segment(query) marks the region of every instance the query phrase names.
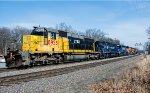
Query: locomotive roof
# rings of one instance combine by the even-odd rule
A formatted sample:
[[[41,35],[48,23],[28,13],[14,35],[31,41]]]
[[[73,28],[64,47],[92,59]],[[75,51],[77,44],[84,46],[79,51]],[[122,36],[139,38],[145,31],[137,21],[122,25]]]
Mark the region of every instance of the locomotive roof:
[[[107,44],[105,43],[110,44],[120,46],[122,46],[120,44],[116,44],[111,42],[103,41],[96,41],[96,42],[104,44]]]
[[[72,33],[67,31],[54,29],[50,27],[49,28],[45,27],[38,27],[34,26],[34,32],[35,30],[38,31],[38,29],[44,29],[44,31],[52,32],[57,33],[61,32]],[[80,38],[80,36],[86,39],[94,40],[92,39],[94,38],[90,38],[84,35],[79,35],[74,33],[74,35],[73,36],[71,35],[73,37],[76,36],[74,37]],[[44,32],[41,30],[39,30],[39,32]]]
[[[76,37],[74,38],[79,38],[84,37],[82,38],[93,40],[93,38],[90,38],[82,34],[78,34],[66,31],[62,30],[58,30],[58,32],[63,32],[70,33],[72,35],[68,35],[66,36]]]
[[[46,27],[47,31],[57,33],[59,33],[58,30],[51,28],[47,28]]]
[[[34,30],[38,31],[36,30],[40,29],[45,29],[44,30],[45,31],[51,32],[58,33],[58,30],[52,28],[40,27],[34,27]],[[42,30],[41,30],[41,31],[42,31]]]

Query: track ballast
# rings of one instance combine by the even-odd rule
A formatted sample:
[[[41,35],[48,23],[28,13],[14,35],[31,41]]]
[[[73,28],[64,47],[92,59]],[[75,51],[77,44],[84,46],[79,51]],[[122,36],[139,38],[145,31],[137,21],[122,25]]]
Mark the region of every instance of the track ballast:
[[[43,78],[56,76],[69,73],[72,72],[84,69],[88,69],[89,68],[98,66],[111,63],[114,62],[127,59],[128,58],[130,58],[135,56],[137,55],[133,55],[133,56],[120,57],[116,59],[104,60],[99,61],[101,62],[95,62],[87,64],[80,65],[74,66],[63,68],[56,69],[43,71],[36,72],[23,74],[16,75],[3,77],[0,78],[0,86],[8,86],[12,84],[17,84],[19,83],[31,81],[37,79]]]

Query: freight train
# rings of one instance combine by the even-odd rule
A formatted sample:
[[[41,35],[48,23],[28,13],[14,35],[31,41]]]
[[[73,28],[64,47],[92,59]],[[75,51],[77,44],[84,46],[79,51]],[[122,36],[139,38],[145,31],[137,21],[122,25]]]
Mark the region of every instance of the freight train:
[[[121,45],[114,44],[109,42],[95,41],[92,39],[82,35],[79,35],[73,34],[69,32],[58,30],[50,28],[42,27],[34,27],[34,28],[31,34],[29,35],[23,35],[22,42],[22,50],[11,51],[9,48],[8,51],[6,58],[7,67],[9,68],[14,67],[27,66],[31,66],[40,64],[43,65],[53,63],[64,63],[65,61],[79,60],[90,60],[94,59],[107,58],[119,56],[128,55],[131,51],[133,55],[134,54],[136,50],[135,48],[131,48],[129,50],[129,47]]]

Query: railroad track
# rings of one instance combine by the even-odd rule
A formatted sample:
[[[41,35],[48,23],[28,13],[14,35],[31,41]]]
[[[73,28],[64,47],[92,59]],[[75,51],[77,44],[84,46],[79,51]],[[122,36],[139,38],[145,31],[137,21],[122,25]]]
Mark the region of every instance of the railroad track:
[[[63,68],[56,69],[43,71],[30,73],[25,74],[21,74],[12,76],[1,77],[0,80],[0,86],[8,86],[12,84],[17,84],[19,83],[31,81],[37,79],[43,78],[56,76],[60,75],[65,74],[79,70],[86,69],[93,67],[99,66],[102,65],[107,64],[118,61],[133,57],[137,56],[135,55],[133,56],[121,57],[121,58],[109,60],[101,60],[101,62],[95,62],[87,64],[80,65],[74,66]]]
[[[25,70],[27,68],[17,68],[13,67],[15,68],[0,68],[0,73],[12,71]],[[46,65],[41,66],[43,65],[36,65],[32,67],[28,67],[27,69],[40,68],[45,67],[49,67],[58,65],[58,64],[48,64]],[[78,62],[80,61],[74,61],[76,62],[69,62],[63,63],[66,64],[80,63]],[[59,64],[60,65],[64,65],[63,64]],[[82,62],[84,62],[83,60]],[[81,61],[80,62],[81,64]]]

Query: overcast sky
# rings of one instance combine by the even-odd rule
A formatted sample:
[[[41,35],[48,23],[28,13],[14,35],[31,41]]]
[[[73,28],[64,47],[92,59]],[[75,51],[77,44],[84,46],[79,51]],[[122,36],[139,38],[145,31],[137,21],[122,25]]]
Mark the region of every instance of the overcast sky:
[[[0,26],[4,26],[13,27],[17,25],[31,28],[32,26],[39,25],[49,27],[55,27],[55,25],[61,22],[64,22],[68,24],[68,25],[72,25],[73,28],[79,31],[84,31],[89,28],[100,28],[100,29],[109,34],[106,36],[119,39],[123,44],[128,45],[134,47],[135,43],[143,43],[148,40],[147,39],[146,30],[150,25],[150,2],[139,1],[141,2],[133,1],[116,2],[114,1],[110,2],[110,1],[105,2],[99,1],[91,2],[93,1],[83,2],[76,1],[69,2],[65,1],[61,2],[41,2],[43,1],[35,2],[2,2],[1,0],[0,5]]]

